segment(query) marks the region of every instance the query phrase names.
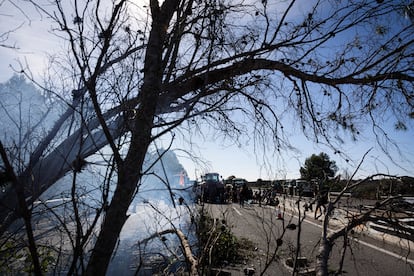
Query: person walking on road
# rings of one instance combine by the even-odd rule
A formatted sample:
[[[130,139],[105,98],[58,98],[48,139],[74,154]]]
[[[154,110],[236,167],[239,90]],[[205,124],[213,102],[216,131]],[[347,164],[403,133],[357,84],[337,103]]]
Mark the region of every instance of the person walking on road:
[[[314,216],[315,219],[317,219],[321,216],[326,212],[326,206],[325,206],[328,202],[328,193],[329,192],[325,191],[318,194],[316,200],[316,206]],[[322,213],[322,209],[323,207],[323,211]]]
[[[248,198],[248,188],[246,184],[244,184],[241,189],[240,194],[240,207],[244,207],[244,203]]]

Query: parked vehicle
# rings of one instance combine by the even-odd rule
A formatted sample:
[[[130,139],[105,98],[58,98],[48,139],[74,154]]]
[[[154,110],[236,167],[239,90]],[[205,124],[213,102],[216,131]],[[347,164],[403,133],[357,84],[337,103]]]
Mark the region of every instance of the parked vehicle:
[[[298,195],[308,197],[313,197],[314,195],[314,191],[312,183],[305,180],[296,180],[296,195]]]
[[[284,193],[284,181],[282,180],[275,180],[271,183],[273,190],[277,193]]]
[[[232,183],[233,187],[239,188],[242,187],[248,183],[246,179],[238,178],[234,178],[233,180],[232,178]]]
[[[201,189],[201,198],[203,202],[218,203],[224,203],[225,199],[224,192],[225,194],[225,188],[223,183],[220,179],[220,177],[218,173],[207,173],[201,177],[201,181],[200,185]]]
[[[294,195],[294,193],[296,185],[296,181],[294,180],[286,180],[284,184],[283,185],[283,190],[285,194],[292,196]]]
[[[314,195],[314,190],[313,183],[305,180],[299,179],[295,179],[291,180],[286,180],[283,186],[283,192],[287,194],[293,196],[293,195],[300,196],[313,197]]]

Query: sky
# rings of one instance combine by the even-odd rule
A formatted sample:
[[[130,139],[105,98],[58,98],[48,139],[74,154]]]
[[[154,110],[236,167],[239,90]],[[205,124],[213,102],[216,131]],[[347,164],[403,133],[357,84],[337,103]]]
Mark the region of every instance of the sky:
[[[379,148],[374,137],[365,132],[357,144],[351,140],[345,142],[341,151],[347,153],[348,157],[341,157],[335,154],[333,150],[322,145],[317,145],[305,138],[299,130],[292,129],[289,140],[296,150],[283,152],[275,156],[268,153],[266,162],[263,161],[263,153],[256,151],[252,144],[245,144],[241,147],[216,139],[213,134],[208,134],[204,138],[196,137],[197,150],[201,158],[207,162],[208,166],[201,166],[183,155],[178,154],[180,161],[186,170],[190,178],[194,179],[204,172],[217,172],[225,178],[231,175],[253,181],[259,179],[288,179],[300,177],[299,170],[306,158],[313,154],[325,152],[336,162],[342,175],[345,171],[352,173],[366,152],[371,149],[357,176],[362,177],[379,172],[400,175],[414,175],[414,147],[412,147],[413,130],[403,131],[395,131],[391,123],[387,128],[391,137],[397,141],[405,159],[394,152],[392,156],[397,165],[392,162]],[[17,49],[11,49],[7,47],[0,47],[0,83],[7,81],[13,74],[14,70],[20,71],[19,63],[28,65],[35,78],[40,79],[48,65],[48,55],[61,50],[62,46],[60,41],[49,32],[51,26],[47,19],[32,15],[30,22],[27,17],[6,2],[6,6],[0,7],[0,35],[13,30],[3,44],[15,45]],[[24,11],[29,14],[37,14],[33,9]],[[180,142],[178,141],[174,148],[180,148]],[[345,159],[349,159],[348,163]]]
[[[347,141],[343,146],[342,151],[347,153],[347,157],[342,157],[338,155],[331,149],[322,145],[318,145],[306,139],[300,132],[290,139],[292,145],[298,150],[282,152],[276,156],[268,156],[269,165],[263,166],[262,154],[256,154],[252,146],[245,146],[242,148],[235,146],[225,146],[213,139],[206,141],[202,140],[198,143],[200,152],[209,165],[204,168],[200,166],[194,166],[194,162],[183,157],[180,160],[187,172],[190,178],[194,179],[206,171],[213,172],[218,172],[224,178],[233,175],[237,177],[245,178],[249,181],[255,181],[259,178],[266,180],[281,179],[291,179],[300,178],[299,168],[304,165],[305,159],[314,154],[318,154],[323,151],[328,154],[331,160],[335,161],[341,174],[352,174],[367,151],[368,153],[362,166],[358,171],[357,176],[361,178],[377,173],[383,173],[400,176],[405,175],[414,176],[413,171],[413,159],[414,153],[411,140],[414,136],[412,131],[405,133],[395,133],[395,138],[406,157],[402,157],[397,154],[393,155],[394,161],[398,163],[397,167],[378,147],[374,137],[367,137],[362,141],[357,142]]]

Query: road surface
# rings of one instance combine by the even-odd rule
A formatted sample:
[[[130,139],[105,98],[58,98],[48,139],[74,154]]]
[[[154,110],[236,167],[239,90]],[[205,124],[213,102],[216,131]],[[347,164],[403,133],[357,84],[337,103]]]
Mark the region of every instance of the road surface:
[[[242,207],[237,203],[220,205],[214,204],[205,204],[204,208],[215,218],[224,220],[238,238],[246,238],[253,242],[257,248],[254,253],[255,257],[245,264],[224,268],[233,275],[244,275],[244,268],[255,268],[255,275],[292,275],[291,269],[285,264],[287,258],[292,257],[298,245],[298,236],[300,237],[300,256],[306,257],[310,264],[310,269],[314,265],[322,230],[321,221],[313,219],[313,213],[309,213],[301,225],[301,229],[283,231],[290,224],[298,225],[298,216],[286,208],[281,221],[277,219],[278,208],[253,204]],[[373,275],[377,276],[396,275],[414,275],[414,254],[404,246],[395,245],[385,240],[375,239],[363,232],[355,234],[347,240],[349,246],[346,251],[343,268],[347,275]],[[337,241],[330,259],[330,269],[334,270],[338,269],[341,258],[341,252],[344,240],[342,239]],[[277,239],[281,239],[283,244],[277,249]],[[335,230],[334,225],[331,230]],[[297,234],[300,230],[301,235]]]

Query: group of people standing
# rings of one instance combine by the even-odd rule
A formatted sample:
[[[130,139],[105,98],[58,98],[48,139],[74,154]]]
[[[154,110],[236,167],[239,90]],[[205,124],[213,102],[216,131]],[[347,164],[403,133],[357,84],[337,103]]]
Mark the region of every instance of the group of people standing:
[[[223,199],[224,197],[223,203],[239,203],[240,207],[244,207],[247,201],[251,201],[258,204],[260,207],[263,203],[265,205],[278,206],[280,202],[277,196],[278,196],[276,189],[259,189],[254,192],[246,183],[241,186],[231,185],[226,186],[224,190],[224,196],[222,193]],[[305,204],[305,209],[308,210],[313,211],[313,205],[315,204],[314,218],[317,219],[325,213],[326,209],[326,205],[328,202],[328,191],[318,191],[312,200]],[[284,193],[283,196],[287,196]]]
[[[260,207],[262,204],[276,206],[280,203],[277,197],[276,191],[269,189],[261,190],[261,189],[254,191],[245,184],[241,186],[227,186],[225,193],[226,203],[239,203],[240,207],[244,207],[245,203],[248,201],[259,204]]]
[[[242,208],[243,207],[244,207],[245,202],[249,200],[253,199],[253,190],[246,185],[248,184],[244,184],[240,187],[236,186],[227,186],[225,192],[225,198],[227,203],[233,202],[234,203],[238,202]]]

